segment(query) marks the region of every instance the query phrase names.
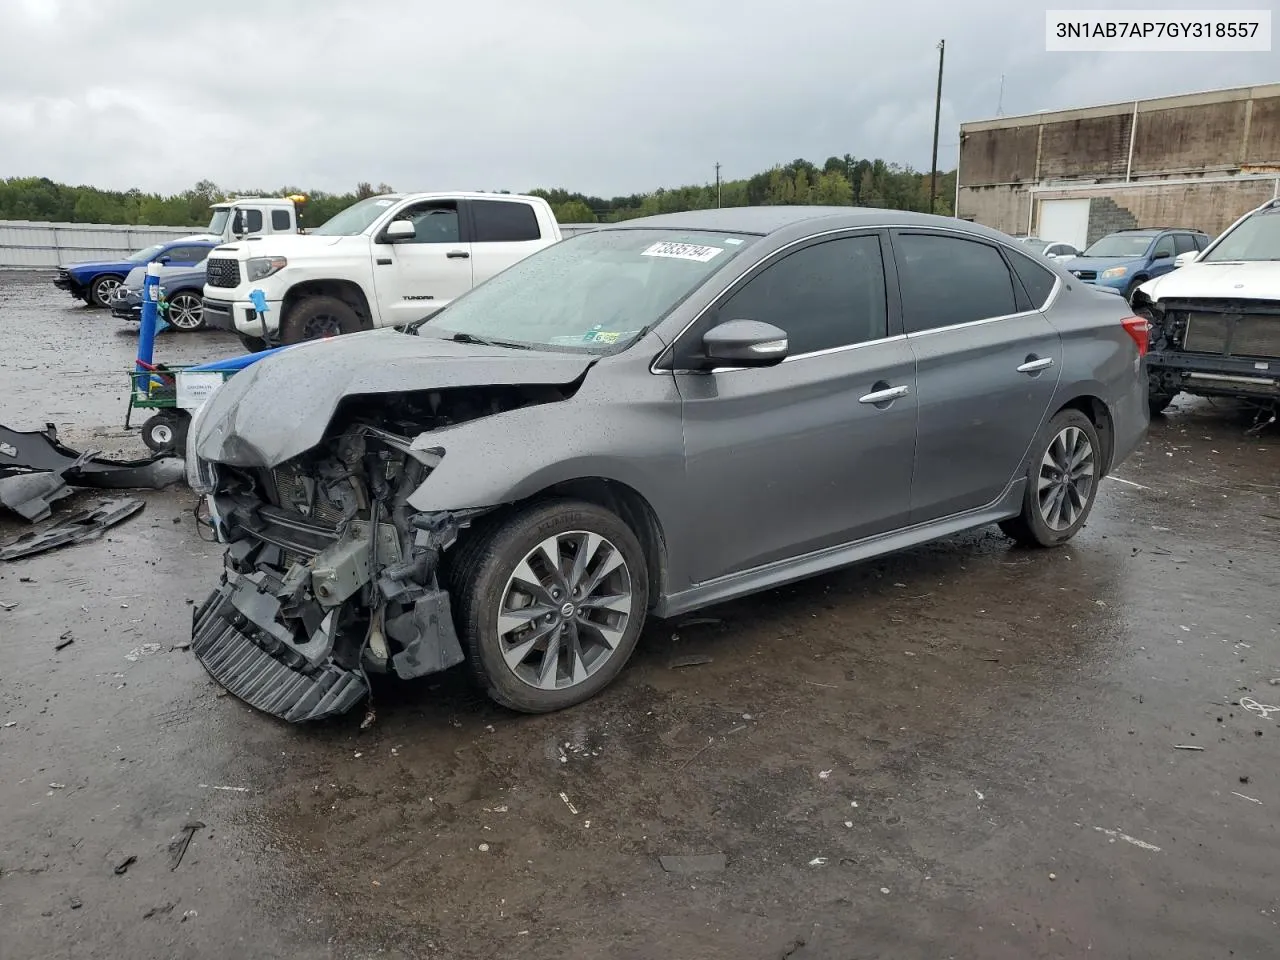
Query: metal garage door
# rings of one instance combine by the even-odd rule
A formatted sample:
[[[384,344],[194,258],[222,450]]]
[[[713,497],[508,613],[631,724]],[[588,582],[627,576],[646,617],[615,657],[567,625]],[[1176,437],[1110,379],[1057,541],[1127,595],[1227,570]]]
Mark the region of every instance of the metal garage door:
[[[1070,243],[1083,251],[1087,241],[1090,199],[1080,199],[1044,200],[1039,203],[1039,219],[1036,235],[1047,241],[1060,241]]]

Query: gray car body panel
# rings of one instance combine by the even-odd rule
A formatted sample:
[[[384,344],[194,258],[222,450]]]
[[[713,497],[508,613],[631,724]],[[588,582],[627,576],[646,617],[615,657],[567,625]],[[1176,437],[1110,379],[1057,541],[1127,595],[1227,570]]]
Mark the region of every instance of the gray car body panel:
[[[699,211],[648,218],[602,228],[696,230],[761,235],[627,350],[607,357],[481,347],[384,331],[302,346],[241,372],[214,396],[194,442],[201,458],[244,466],[273,466],[317,444],[343,396],[470,385],[569,383],[582,376],[582,386],[566,400],[518,409],[423,433],[416,443],[444,451],[440,462],[408,501],[415,510],[457,512],[518,502],[566,480],[598,478],[629,486],[651,506],[664,545],[663,582],[653,589],[655,612],[666,616],[1016,515],[1021,508],[1029,451],[1048,417],[1074,399],[1092,397],[1106,405],[1113,423],[1111,466],[1130,454],[1146,431],[1145,377],[1136,347],[1120,323],[1125,305],[1039,259],[1060,281],[1045,310],[862,345],[823,356],[789,358],[777,367],[700,373],[663,369],[682,337],[698,336],[726,291],[778,251],[817,236],[896,227],[924,227],[984,239],[1026,256],[1005,234],[947,218],[882,210],[767,207]],[[858,406],[857,395],[881,379],[912,378],[912,399],[880,408]],[[768,399],[809,382],[802,423]],[[1030,354],[1053,357],[1053,367],[1034,378],[1013,369]],[[959,351],[962,377],[940,369],[947,349]],[[947,489],[947,473],[961,475],[960,490]],[[840,482],[815,473],[825,466]]]

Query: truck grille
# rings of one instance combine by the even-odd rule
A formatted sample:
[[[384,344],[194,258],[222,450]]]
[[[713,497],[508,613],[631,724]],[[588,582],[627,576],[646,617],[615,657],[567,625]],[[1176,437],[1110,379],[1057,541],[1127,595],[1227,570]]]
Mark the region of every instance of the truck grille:
[[[240,282],[240,273],[238,261],[228,258],[217,258],[211,257],[206,260],[206,281],[208,285],[221,288],[233,288],[238,286]]]
[[[1189,314],[1183,349],[1188,352],[1233,356],[1268,358],[1280,358],[1280,314],[1245,314],[1194,312]]]

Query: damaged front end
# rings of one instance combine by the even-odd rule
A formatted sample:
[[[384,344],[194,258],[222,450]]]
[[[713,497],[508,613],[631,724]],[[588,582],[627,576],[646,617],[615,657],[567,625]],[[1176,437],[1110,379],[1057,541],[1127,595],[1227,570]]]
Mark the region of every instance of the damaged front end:
[[[446,669],[464,660],[447,593],[439,581],[441,557],[482,509],[459,512],[418,511],[407,502],[445,454],[431,442],[431,430],[523,405],[563,398],[560,390],[511,387],[389,395],[344,401],[319,446],[270,468],[201,463],[210,522],[226,548],[222,581],[193,615],[192,649],[213,678],[230,692],[256,708],[295,723],[347,712],[369,693],[369,673],[387,673],[406,680]]]

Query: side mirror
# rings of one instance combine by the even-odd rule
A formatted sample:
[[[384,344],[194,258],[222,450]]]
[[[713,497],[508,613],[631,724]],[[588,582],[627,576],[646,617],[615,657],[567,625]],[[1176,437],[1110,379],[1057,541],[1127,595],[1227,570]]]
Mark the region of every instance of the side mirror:
[[[773,325],[757,321],[739,319],[727,321],[717,325],[703,335],[703,345],[707,359],[713,366],[762,367],[775,365],[786,358],[789,347],[787,333]]]
[[[157,258],[157,262],[162,265],[167,265],[171,262],[172,258],[167,254]]]
[[[416,228],[412,221],[401,219],[392,222],[384,231],[384,241],[392,243],[414,239],[416,235]]]
[[[1166,259],[1170,257],[1170,252],[1166,250],[1160,250],[1153,253],[1152,258],[1154,260]]]
[[[1175,267],[1181,267],[1194,262],[1198,259],[1200,251],[1187,251],[1175,257],[1174,264]]]

